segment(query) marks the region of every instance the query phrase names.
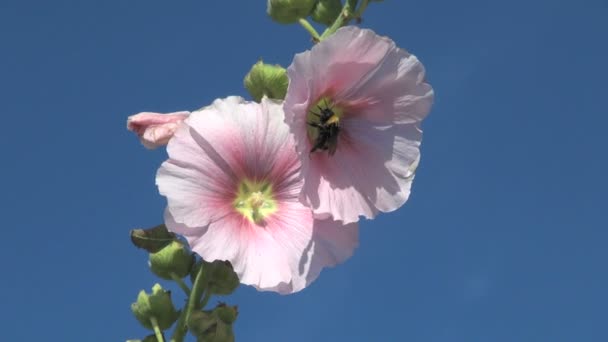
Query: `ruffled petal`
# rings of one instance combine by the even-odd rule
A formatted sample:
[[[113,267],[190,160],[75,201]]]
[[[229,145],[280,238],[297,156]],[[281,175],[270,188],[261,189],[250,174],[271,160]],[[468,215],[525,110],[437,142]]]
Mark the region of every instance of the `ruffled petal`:
[[[241,282],[263,291],[274,291],[285,294],[301,290],[303,286],[294,289],[292,282],[294,278],[307,276],[299,273],[299,265],[305,250],[309,245],[312,238],[313,222],[312,212],[301,204],[293,203],[282,203],[278,215],[271,216],[263,226],[253,224],[243,217],[236,213],[228,215],[212,223],[207,227],[198,227],[190,228],[176,221],[167,209],[165,216],[165,222],[169,230],[183,234],[193,251],[200,255],[205,261],[222,260],[230,261]]]
[[[356,247],[358,246],[358,223],[352,223],[344,225],[340,222],[329,219],[316,219],[314,224],[313,237],[300,263],[298,276],[294,278],[292,287],[294,292],[303,289],[312,283],[320,274],[323,268],[332,267],[344,262],[352,256]]]
[[[304,200],[311,205],[315,213],[328,214],[347,223],[356,222],[360,215],[372,219],[378,211],[389,212],[398,208],[408,199],[414,170],[419,158],[420,130],[413,125],[376,126],[364,120],[349,120],[344,131],[349,133],[341,136],[338,146],[338,151],[332,156],[320,153],[312,154],[302,194]]]

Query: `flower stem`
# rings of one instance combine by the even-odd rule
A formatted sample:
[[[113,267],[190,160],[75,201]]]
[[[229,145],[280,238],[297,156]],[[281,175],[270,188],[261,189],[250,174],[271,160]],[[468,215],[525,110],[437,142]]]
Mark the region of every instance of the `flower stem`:
[[[360,18],[363,14],[367,7],[369,2],[369,0],[362,0],[362,1],[357,10],[354,14],[353,17],[356,18]]]
[[[178,277],[175,273],[171,272],[170,275],[171,277],[179,286],[185,293],[186,295],[190,295],[190,290],[188,287],[181,278]]]
[[[357,7],[358,0],[348,0],[343,7],[341,12],[332,25],[325,30],[319,39],[319,41],[324,39],[328,37],[337,31],[341,27],[347,24],[352,19],[360,18],[366,10],[370,0],[362,0],[361,4],[360,4],[358,10]]]
[[[312,37],[312,38],[315,42],[319,42],[321,38],[320,37],[320,36],[316,30],[306,19],[302,18],[298,20],[300,21],[299,22],[304,29],[309,32],[309,33]]]
[[[200,309],[204,309],[204,308],[207,304],[211,296],[211,291],[206,291],[206,292],[200,304]]]
[[[151,323],[153,327],[157,341],[160,342],[164,342],[164,338],[162,333],[159,327],[157,319],[155,317],[151,317],[150,320]]]
[[[190,314],[196,307],[200,301],[201,297],[206,286],[207,285],[203,275],[204,269],[202,264],[199,270],[194,281],[188,300],[186,307],[182,312],[178,320],[177,325],[173,334],[171,338],[171,342],[183,342],[184,339],[187,332],[187,324]]]
[[[320,38],[322,40],[328,37],[334,33],[351,19],[352,19],[352,13],[355,10],[358,0],[347,0],[343,7],[341,12],[336,19],[333,24],[324,31]]]

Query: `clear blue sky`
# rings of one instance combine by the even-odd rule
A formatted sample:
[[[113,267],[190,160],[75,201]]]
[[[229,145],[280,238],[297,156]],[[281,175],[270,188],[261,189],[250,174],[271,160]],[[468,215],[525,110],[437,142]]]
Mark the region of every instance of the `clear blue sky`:
[[[237,341],[369,341],[470,342],[607,341],[608,262],[608,179],[608,3],[604,0],[388,1],[370,5],[362,25],[390,37],[424,61],[437,101],[425,125],[422,161],[410,201],[398,211],[361,224],[361,246],[345,265],[324,272],[310,288],[288,297],[241,288],[226,301],[241,306],[236,329]],[[126,116],[143,110],[164,112],[196,109],[226,95],[245,95],[241,79],[258,57],[288,66],[294,54],[310,47],[308,36],[299,26],[279,26],[265,16],[265,1],[40,1],[0,0],[0,90],[2,165],[0,169],[2,229],[0,300],[0,334],[2,341],[120,341],[145,335],[128,309],[140,288],[150,288],[155,280],[147,268],[145,254],[131,246],[127,235],[131,228],[159,224],[165,203],[154,185],[155,171],[166,156],[164,150],[146,151],[125,127]]]

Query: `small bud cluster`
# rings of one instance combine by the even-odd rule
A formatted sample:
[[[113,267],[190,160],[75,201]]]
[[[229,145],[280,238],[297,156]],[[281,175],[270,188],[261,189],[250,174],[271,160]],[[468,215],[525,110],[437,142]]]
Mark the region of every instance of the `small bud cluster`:
[[[212,262],[198,260],[182,241],[178,240],[174,234],[167,231],[164,224],[147,230],[139,229],[131,231],[131,237],[133,244],[149,252],[149,264],[151,271],[161,279],[175,281],[189,297],[187,306],[180,311],[176,310],[171,298],[171,292],[166,290],[159,284],[155,284],[149,294],[141,289],[136,301],[130,306],[133,314],[143,327],[155,332],[141,341],[164,341],[164,331],[172,327],[177,322],[174,334],[175,340],[182,341],[188,330],[200,340],[222,342],[234,341],[232,325],[236,319],[236,307],[232,307],[222,304],[209,311],[204,311],[205,306],[212,295],[228,295],[235,291],[239,284],[239,280],[230,263],[226,261],[216,260]],[[183,278],[189,278],[191,282],[191,288],[186,283]]]

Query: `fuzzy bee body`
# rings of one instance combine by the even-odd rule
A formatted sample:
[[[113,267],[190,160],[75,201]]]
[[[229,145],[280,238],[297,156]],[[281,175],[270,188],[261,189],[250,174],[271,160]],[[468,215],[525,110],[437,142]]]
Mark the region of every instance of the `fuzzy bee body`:
[[[321,113],[310,112],[319,117],[319,122],[306,122],[311,126],[317,129],[318,133],[310,152],[312,153],[318,150],[328,151],[330,156],[336,152],[338,140],[338,136],[340,131],[339,118],[331,108],[319,108]]]

